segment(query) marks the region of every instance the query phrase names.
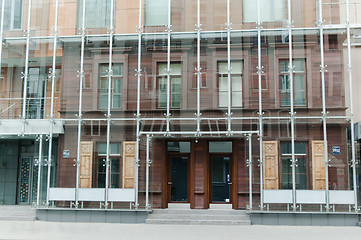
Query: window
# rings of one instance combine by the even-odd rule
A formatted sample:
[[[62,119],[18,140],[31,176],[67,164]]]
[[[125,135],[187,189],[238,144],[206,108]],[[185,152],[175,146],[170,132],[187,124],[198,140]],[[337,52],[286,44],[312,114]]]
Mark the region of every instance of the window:
[[[102,28],[109,27],[110,25],[110,16],[111,0],[86,0],[85,11],[85,28]],[[78,3],[78,15],[77,13],[78,19],[77,24],[78,28],[82,27],[83,15],[83,0],[79,0]]]
[[[4,16],[4,20],[3,29],[6,30],[12,30],[21,29],[22,21],[23,0],[5,0]],[[2,6],[2,1],[0,1],[0,10]],[[0,12],[0,20],[1,18],[1,10]]]
[[[295,142],[295,159],[297,160],[296,165],[297,165],[296,170],[296,189],[307,189],[307,180],[306,147],[306,142]],[[281,157],[282,171],[282,178],[281,187],[284,189],[292,189],[292,157],[291,142],[281,142],[281,147],[282,153]]]
[[[263,22],[274,22],[281,21],[286,19],[286,1],[284,0],[260,0],[260,21]],[[257,1],[251,0],[243,0],[243,21],[246,22],[257,22],[258,18]]]
[[[110,146],[109,154],[110,164],[110,168],[109,177],[110,175],[109,183],[109,187],[112,188],[120,188],[120,180],[121,182],[120,173],[120,165],[121,161],[120,156],[120,143],[111,143]],[[98,150],[97,173],[97,178],[96,183],[98,188],[105,188],[106,172],[106,143],[99,143],[98,146]]]
[[[231,95],[232,93],[231,100],[231,107],[242,107],[242,70],[243,66],[241,61],[231,61]],[[228,105],[228,62],[218,62],[218,79],[219,97],[219,101],[218,103],[219,107],[227,107]]]
[[[113,71],[113,74],[111,80],[112,81],[111,86],[111,108],[116,109],[120,109],[122,105],[121,106],[122,100],[122,94],[123,64],[119,63],[114,63],[112,67]],[[101,64],[100,67],[100,76],[99,99],[99,108],[102,109],[107,109],[108,105],[108,78],[107,74],[108,74],[109,65],[107,64]]]
[[[305,87],[305,60],[293,60],[294,70],[293,76],[294,84],[294,106],[306,106]],[[288,70],[289,64],[289,60],[281,60],[280,63],[280,78],[281,100],[281,106],[290,106],[290,80]]]
[[[145,26],[164,26],[168,24],[168,0],[145,0]]]
[[[181,63],[171,63],[170,68],[170,107],[173,108],[180,108],[181,102]],[[167,70],[167,63],[159,63],[158,66],[158,107],[161,108],[166,108],[167,106],[167,83],[168,79]]]

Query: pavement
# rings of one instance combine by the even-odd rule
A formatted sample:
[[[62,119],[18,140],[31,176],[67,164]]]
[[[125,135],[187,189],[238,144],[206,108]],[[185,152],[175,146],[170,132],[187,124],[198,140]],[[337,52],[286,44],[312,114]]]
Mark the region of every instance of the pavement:
[[[227,240],[240,239],[251,240],[255,239],[260,240],[278,240],[283,239],[292,240],[296,239],[309,240],[328,240],[335,239],[340,240],[344,239],[351,240],[361,240],[361,227],[328,227],[280,226],[237,226],[177,225],[158,225],[136,224],[87,223],[65,223],[34,221],[0,221],[0,240],[17,239],[35,239],[40,240],[47,239],[83,240],[100,239],[104,240],[113,239],[136,240],[140,239],[145,240],[186,240],[214,240]]]

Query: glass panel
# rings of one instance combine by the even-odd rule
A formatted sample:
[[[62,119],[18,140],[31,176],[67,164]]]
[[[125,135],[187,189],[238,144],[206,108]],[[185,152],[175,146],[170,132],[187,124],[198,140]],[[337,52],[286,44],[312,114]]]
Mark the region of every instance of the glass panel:
[[[221,156],[223,157],[211,157],[212,165],[212,202],[229,202],[229,187],[228,182],[230,181],[229,170],[229,162],[230,158],[229,157],[225,157]]]
[[[58,0],[59,4],[58,11],[58,34],[61,36],[67,36],[79,34],[81,33],[79,29],[79,27],[77,23],[78,15],[77,16],[78,10],[78,1],[60,0]],[[52,1],[54,11],[53,9],[52,12],[54,12],[55,8],[55,1]],[[55,16],[55,13],[52,13],[53,16]],[[53,19],[50,20],[54,21]]]
[[[168,0],[159,0],[155,1],[149,0],[145,0],[145,26],[164,26],[168,24]]]
[[[90,34],[99,33],[106,33],[105,28],[109,27],[110,25],[111,0],[86,0],[85,9],[85,17],[84,22],[85,28],[95,29],[90,32]],[[77,24],[78,28],[81,28],[83,23],[83,0],[79,0],[77,6]],[[100,28],[104,28],[104,30],[100,30]]]
[[[174,157],[172,158],[171,159],[171,201],[183,202],[187,202],[188,198],[187,194],[188,190],[188,170],[187,166],[188,162],[188,158],[186,157]]]
[[[26,7],[26,11],[28,9],[28,5],[24,5],[23,0],[5,0],[4,13],[4,24],[3,22],[4,37],[22,37],[23,33],[22,29],[25,29],[27,25],[25,20],[23,23],[24,16],[23,16],[25,11],[24,7]],[[0,3],[0,10],[2,6],[2,0]],[[1,10],[0,12],[0,19],[1,17]]]
[[[190,142],[168,142],[167,144],[168,148],[168,152],[173,152],[186,153],[190,153]]]
[[[135,33],[138,31],[139,21],[139,1],[117,0],[115,2],[114,0],[115,6],[115,19],[114,17],[115,32],[116,34]],[[143,21],[144,20],[144,16],[142,16]],[[144,4],[144,1],[141,2]]]
[[[209,144],[209,152],[212,153],[231,153],[232,151],[232,142],[220,142],[210,141]]]

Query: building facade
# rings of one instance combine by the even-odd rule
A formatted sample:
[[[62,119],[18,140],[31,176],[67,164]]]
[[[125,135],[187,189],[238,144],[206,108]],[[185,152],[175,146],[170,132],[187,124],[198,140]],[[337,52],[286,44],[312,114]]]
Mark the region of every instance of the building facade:
[[[355,115],[361,111],[356,101],[359,70],[358,40],[361,29],[360,5],[357,1],[309,0],[138,0],[1,0],[0,147],[0,204],[33,204],[39,207],[69,208],[138,209],[167,208],[169,203],[188,203],[190,208],[208,209],[211,204],[230,204],[233,209],[296,211],[357,211],[360,193],[359,146],[355,142]]]

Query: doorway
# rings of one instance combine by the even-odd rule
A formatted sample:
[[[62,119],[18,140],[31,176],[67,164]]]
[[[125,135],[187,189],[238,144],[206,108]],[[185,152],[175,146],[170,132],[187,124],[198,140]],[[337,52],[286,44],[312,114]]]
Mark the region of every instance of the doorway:
[[[232,179],[230,175],[231,155],[225,154],[211,154],[210,157],[210,202],[215,203],[231,203],[230,196],[232,181],[230,180]]]
[[[189,175],[188,171],[189,161],[189,156],[183,155],[185,156],[170,156],[169,161],[169,165],[168,188],[168,202],[182,202],[184,203],[189,202],[188,193]]]

